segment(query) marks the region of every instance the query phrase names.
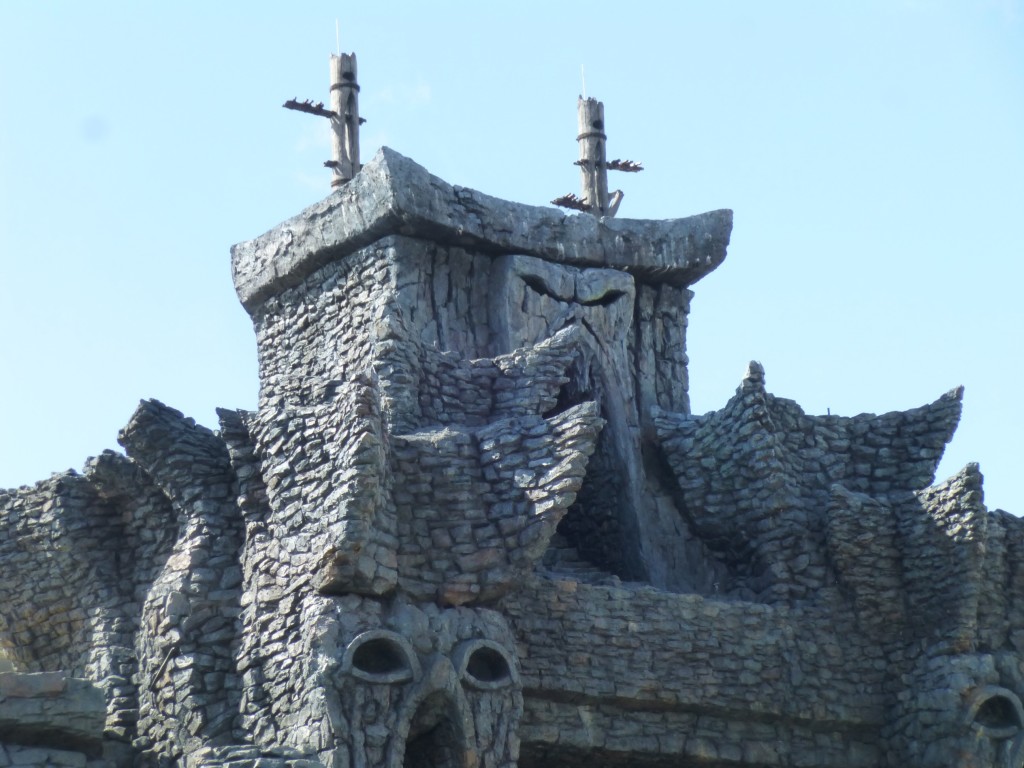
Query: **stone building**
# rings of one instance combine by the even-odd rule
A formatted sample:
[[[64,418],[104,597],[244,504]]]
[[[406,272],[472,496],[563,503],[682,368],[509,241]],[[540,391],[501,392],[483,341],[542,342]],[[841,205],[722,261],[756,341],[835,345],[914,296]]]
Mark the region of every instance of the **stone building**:
[[[0,494],[0,649],[0,766],[251,768],[510,768],[659,766],[846,767],[1024,766],[1024,527],[1018,518],[985,508],[977,466],[933,486],[935,468],[961,414],[959,389],[915,410],[880,415],[812,416],[766,390],[763,368],[752,362],[732,399],[717,413],[690,413],[685,342],[691,285],[723,263],[732,225],[729,210],[668,221],[622,220],[513,204],[448,184],[386,148],[325,200],[231,252],[234,283],[259,339],[260,396],[257,411],[222,410],[217,432],[156,401],[143,401],[119,438],[126,455],[105,452],[74,472]]]

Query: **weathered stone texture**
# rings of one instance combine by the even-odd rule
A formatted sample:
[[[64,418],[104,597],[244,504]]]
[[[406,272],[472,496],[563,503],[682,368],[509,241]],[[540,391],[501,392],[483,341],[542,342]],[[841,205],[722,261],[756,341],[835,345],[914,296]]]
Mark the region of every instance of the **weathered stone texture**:
[[[168,750],[170,759],[177,759],[229,734],[237,717],[237,671],[232,647],[237,639],[241,574],[238,558],[242,540],[234,476],[224,442],[211,432],[156,401],[144,401],[119,436],[129,456],[142,467],[169,499],[179,518],[178,538],[149,591],[142,609],[142,625],[138,636],[139,676],[145,683],[139,691],[140,722],[136,748]]]
[[[220,410],[217,434],[157,401],[143,401],[119,437],[127,456],[105,453],[84,468],[0,497],[0,766],[244,768],[497,768],[559,766],[939,767],[1024,765],[1024,528],[1016,517],[986,510],[977,466],[933,486],[935,468],[961,414],[958,389],[921,408],[878,416],[813,416],[766,390],[763,368],[752,362],[735,396],[716,413],[690,414],[685,338],[693,284],[723,261],[732,225],[728,210],[663,223],[598,219],[508,203],[446,184],[399,154],[385,149],[349,183],[299,216],[231,251],[236,290],[253,321],[259,349],[260,395],[255,411]]]
[[[753,362],[735,397],[720,411],[703,416],[658,412],[655,423],[668,461],[677,479],[681,510],[704,541],[733,566],[735,588],[741,596],[765,595],[766,600],[804,598],[833,581],[826,561],[825,534],[828,518],[824,513],[834,488],[881,497],[922,488],[932,481],[944,445],[950,439],[960,416],[960,389],[950,393],[929,407],[878,416],[807,416],[795,403],[772,396],[764,389],[764,370]]]

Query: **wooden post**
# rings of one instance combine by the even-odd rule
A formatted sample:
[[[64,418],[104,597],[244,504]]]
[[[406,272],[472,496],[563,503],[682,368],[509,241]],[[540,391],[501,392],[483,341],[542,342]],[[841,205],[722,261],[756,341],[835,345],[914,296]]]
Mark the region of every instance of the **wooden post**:
[[[634,173],[644,170],[642,164],[629,160],[615,159],[609,162],[606,157],[606,138],[604,122],[603,103],[584,95],[578,98],[578,129],[579,159],[574,164],[581,168],[581,198],[571,193],[552,200],[553,205],[590,213],[595,216],[611,218],[615,216],[623,197],[622,190],[617,190],[609,195],[607,171],[611,170]]]
[[[577,138],[580,152],[581,194],[593,214],[597,216],[605,215],[608,210],[608,190],[606,162],[606,136],[604,129],[603,104],[595,99],[580,96],[578,102],[578,120],[579,134]]]
[[[361,168],[359,152],[359,131],[360,121],[358,107],[358,94],[360,89],[357,80],[357,69],[356,54],[330,56],[330,94],[331,108],[336,116],[331,118],[332,136],[332,156],[333,164],[332,188],[337,188],[351,180]]]

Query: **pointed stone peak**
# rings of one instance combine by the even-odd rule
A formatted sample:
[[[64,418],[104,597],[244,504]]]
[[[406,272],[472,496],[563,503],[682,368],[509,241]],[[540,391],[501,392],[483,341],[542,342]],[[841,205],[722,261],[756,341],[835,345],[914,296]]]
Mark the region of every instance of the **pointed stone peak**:
[[[741,382],[738,392],[757,391],[765,391],[765,373],[763,365],[757,361],[749,361],[746,372]]]

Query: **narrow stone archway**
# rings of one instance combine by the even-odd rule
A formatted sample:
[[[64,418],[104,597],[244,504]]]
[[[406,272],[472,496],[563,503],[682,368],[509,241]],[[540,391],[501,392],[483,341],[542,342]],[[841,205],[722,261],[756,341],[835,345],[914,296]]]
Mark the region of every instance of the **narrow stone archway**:
[[[436,693],[423,700],[412,719],[404,755],[403,768],[473,768],[468,764],[464,733],[453,716],[453,707],[451,701],[442,693]]]

